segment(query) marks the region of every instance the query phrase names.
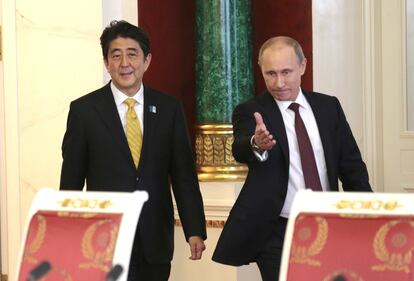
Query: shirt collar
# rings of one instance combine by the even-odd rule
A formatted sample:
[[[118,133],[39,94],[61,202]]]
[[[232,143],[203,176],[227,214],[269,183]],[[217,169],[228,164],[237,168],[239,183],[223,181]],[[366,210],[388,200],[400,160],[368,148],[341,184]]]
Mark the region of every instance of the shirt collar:
[[[280,110],[283,111],[287,110],[290,105],[290,104],[294,102],[299,104],[302,107],[306,109],[309,108],[309,104],[306,99],[303,93],[301,87],[299,90],[299,93],[295,101],[282,101],[275,99],[274,99],[276,102]]]
[[[127,98],[132,98],[136,100],[138,104],[143,104],[144,100],[144,94],[143,96],[144,91],[142,82],[141,85],[137,93],[135,94],[131,97],[126,95],[122,92],[111,82],[110,85],[110,87],[112,91],[116,105],[116,106],[120,106]]]

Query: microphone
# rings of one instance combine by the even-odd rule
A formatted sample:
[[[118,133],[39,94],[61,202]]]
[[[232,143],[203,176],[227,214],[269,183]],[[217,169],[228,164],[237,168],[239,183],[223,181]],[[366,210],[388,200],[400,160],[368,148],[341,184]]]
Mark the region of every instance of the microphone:
[[[123,271],[123,267],[121,265],[117,264],[111,269],[107,275],[106,280],[107,281],[115,281],[119,278]]]
[[[38,280],[42,277],[46,275],[51,269],[51,264],[46,260],[40,263],[40,264],[30,271],[29,275],[28,276],[27,281],[34,281]]]
[[[333,280],[334,281],[347,281],[345,277],[341,275],[337,275]]]

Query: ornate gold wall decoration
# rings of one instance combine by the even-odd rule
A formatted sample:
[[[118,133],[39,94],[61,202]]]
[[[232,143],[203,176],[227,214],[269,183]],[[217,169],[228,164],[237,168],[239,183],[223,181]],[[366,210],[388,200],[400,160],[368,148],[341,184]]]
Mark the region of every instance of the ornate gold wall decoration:
[[[196,137],[195,146],[198,177],[200,181],[241,181],[245,179],[248,169],[246,165],[237,162],[234,158],[232,154],[233,133],[231,124],[221,124],[219,125],[206,124],[196,126]]]
[[[410,268],[412,257],[412,251],[414,244],[409,239],[412,232],[406,233],[403,231],[399,231],[390,237],[390,231],[394,228],[401,224],[408,224],[414,230],[414,222],[408,221],[394,220],[383,225],[376,233],[373,243],[373,249],[376,257],[384,263],[372,266],[372,271],[403,271],[406,273],[410,273]],[[407,248],[406,252],[400,251],[403,247]],[[392,242],[387,242],[387,240]]]

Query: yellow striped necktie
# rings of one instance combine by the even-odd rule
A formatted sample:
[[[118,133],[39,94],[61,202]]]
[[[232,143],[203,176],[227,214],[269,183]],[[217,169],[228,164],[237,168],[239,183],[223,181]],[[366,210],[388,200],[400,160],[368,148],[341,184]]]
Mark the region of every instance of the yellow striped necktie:
[[[126,132],[128,144],[130,149],[133,160],[136,168],[138,167],[140,156],[142,144],[142,133],[140,125],[139,120],[135,111],[134,106],[136,102],[133,98],[129,98],[124,101],[128,108],[126,115]]]

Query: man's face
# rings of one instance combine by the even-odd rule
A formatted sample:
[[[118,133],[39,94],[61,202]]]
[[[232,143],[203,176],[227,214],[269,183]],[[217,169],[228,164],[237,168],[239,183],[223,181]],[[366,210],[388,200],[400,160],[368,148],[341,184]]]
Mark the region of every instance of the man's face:
[[[104,61],[107,69],[115,86],[125,94],[131,97],[139,90],[144,73],[149,66],[151,59],[151,54],[148,54],[146,58],[138,42],[130,38],[125,38],[119,37],[110,42],[107,56]]]
[[[279,45],[277,46],[272,46],[264,50],[261,59],[260,65],[262,73],[267,89],[274,98],[283,101],[294,101],[298,95],[301,83],[301,77],[304,73],[306,68],[306,58],[300,64],[293,48],[285,45]]]

